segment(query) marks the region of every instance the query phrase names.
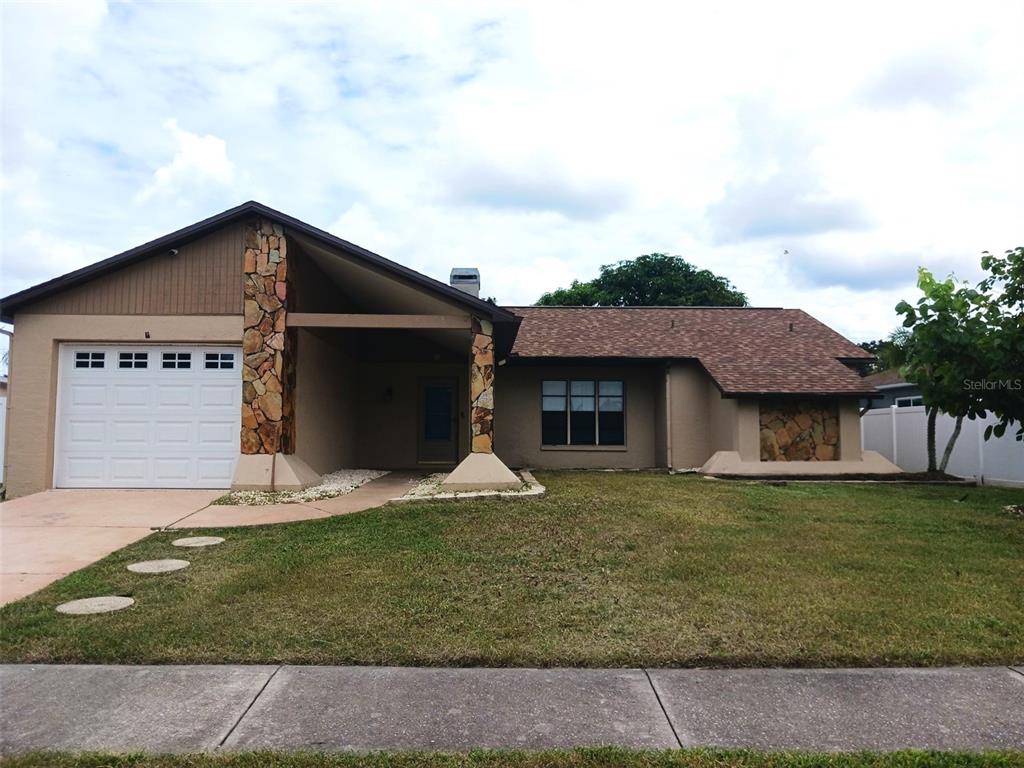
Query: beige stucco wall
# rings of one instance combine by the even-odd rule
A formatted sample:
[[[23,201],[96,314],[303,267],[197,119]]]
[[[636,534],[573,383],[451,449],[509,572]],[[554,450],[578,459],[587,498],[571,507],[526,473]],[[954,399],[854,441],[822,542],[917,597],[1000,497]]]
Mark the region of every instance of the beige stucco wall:
[[[459,440],[458,459],[468,454],[468,395],[467,391],[468,363],[392,363],[360,361],[357,375],[357,436],[355,456],[359,468],[388,469],[413,468],[418,467],[417,440],[419,425],[418,396],[419,381],[424,378],[449,377],[458,379],[457,403],[459,420],[458,435]],[[390,400],[384,394],[390,389]]]
[[[19,313],[16,317],[10,360],[10,379],[5,470],[9,498],[52,488],[58,349],[61,342],[162,343],[239,343],[242,332],[242,315],[195,315],[179,316],[157,315],[87,315]]]
[[[494,429],[495,453],[509,467],[566,468],[649,468],[657,466],[655,445],[656,389],[664,386],[664,369],[658,367],[501,366],[496,371]],[[597,447],[545,448],[541,446],[541,382],[545,379],[622,379],[626,384],[626,443],[624,447]]]
[[[659,373],[655,374],[654,389],[654,411],[655,467],[670,467],[670,444],[671,433],[668,422],[668,412],[670,397],[671,380],[668,366]]]
[[[356,467],[357,391],[357,365],[351,354],[350,346],[344,333],[301,328],[297,332],[297,362],[295,396],[296,422],[296,454],[316,472],[322,474],[339,469]]]
[[[671,466],[676,469],[700,467],[712,452],[709,446],[710,415],[708,402],[710,378],[696,362],[673,363],[669,369],[669,407],[667,416],[671,432],[671,447],[670,452]]]
[[[760,442],[759,405],[757,399],[748,398],[736,400],[737,440],[736,449],[743,461],[758,461],[760,457]]]
[[[706,371],[697,362],[681,362],[670,365],[669,416],[671,441],[669,447],[672,468],[687,469],[701,467],[713,453],[722,450],[749,452],[756,449],[756,401],[725,398]],[[753,443],[750,438],[751,418],[754,419]]]
[[[838,407],[839,421],[839,458],[843,461],[860,461],[863,453],[861,434],[859,401],[847,398],[839,401]]]

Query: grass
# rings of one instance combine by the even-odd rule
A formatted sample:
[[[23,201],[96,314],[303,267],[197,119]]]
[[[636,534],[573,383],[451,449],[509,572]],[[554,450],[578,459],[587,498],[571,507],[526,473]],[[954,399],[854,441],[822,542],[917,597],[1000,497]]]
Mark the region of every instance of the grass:
[[[137,575],[124,570],[133,561],[182,555],[169,541],[188,532],[157,533],[0,611],[0,660],[7,662],[244,663],[548,666],[857,666],[1021,663],[1024,658],[1024,523],[1004,508],[1024,500],[1019,490],[930,486],[792,484],[782,487],[645,473],[563,473],[538,474],[549,493],[541,499],[413,503],[345,516],[284,525],[202,532],[226,536],[222,546],[188,552],[191,568],[162,576]],[[52,610],[61,601],[100,594],[130,594],[137,600],[133,609],[101,616],[67,617]]]
[[[462,754],[415,753],[377,753],[365,755],[309,753],[289,754],[262,752],[208,755],[113,756],[100,754],[36,753],[8,759],[5,763],[9,768],[504,768],[735,768],[1006,768],[1024,765],[1024,752],[996,752],[971,754],[910,751],[887,753],[852,753],[830,754],[712,750],[684,750],[639,752],[610,748],[539,752],[485,751]]]

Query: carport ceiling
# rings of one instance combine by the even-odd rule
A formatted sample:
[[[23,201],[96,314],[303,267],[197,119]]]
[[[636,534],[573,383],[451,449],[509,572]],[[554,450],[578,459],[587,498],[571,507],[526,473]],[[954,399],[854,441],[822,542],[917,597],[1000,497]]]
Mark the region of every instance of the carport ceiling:
[[[332,250],[301,234],[292,234],[291,239],[297,242],[302,250],[361,311],[376,313],[464,315],[468,314],[465,308],[429,293],[427,289],[405,283],[401,279],[364,264],[344,254]]]

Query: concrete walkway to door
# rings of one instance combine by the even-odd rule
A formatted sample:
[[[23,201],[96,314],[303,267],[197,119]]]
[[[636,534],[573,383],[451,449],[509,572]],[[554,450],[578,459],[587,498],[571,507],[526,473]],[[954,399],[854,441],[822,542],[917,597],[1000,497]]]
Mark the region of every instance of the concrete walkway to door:
[[[423,476],[423,472],[403,471],[394,471],[369,482],[342,496],[308,502],[261,505],[209,505],[167,526],[176,529],[231,527],[280,523],[322,518],[361,511],[382,505],[394,498],[402,496],[418,483]]]
[[[291,522],[346,514],[376,507],[410,490],[423,473],[391,472],[340,497],[306,503],[247,506],[211,505],[212,501],[224,494],[224,490],[49,490],[0,503],[0,605],[17,600],[140,539],[155,530],[230,527]]]

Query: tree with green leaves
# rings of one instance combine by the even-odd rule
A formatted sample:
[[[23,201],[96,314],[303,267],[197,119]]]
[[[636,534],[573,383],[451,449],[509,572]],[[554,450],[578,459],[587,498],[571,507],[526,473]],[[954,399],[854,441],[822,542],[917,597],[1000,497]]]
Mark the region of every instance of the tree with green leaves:
[[[859,343],[859,347],[876,356],[877,361],[867,368],[866,373],[875,373],[894,368],[900,368],[905,362],[905,351],[911,333],[904,327],[893,330],[886,339],[873,340]]]
[[[1024,442],[1024,246],[1005,251],[1002,257],[983,251],[981,262],[983,269],[990,274],[978,284],[978,290],[988,297],[984,307],[985,321],[991,330],[985,340],[984,357],[988,365],[988,378],[980,393],[985,408],[995,414],[1000,421],[986,429],[986,439],[993,434],[1000,438],[1009,426],[1017,424],[1016,439]]]
[[[918,268],[918,286],[923,294],[914,307],[904,300],[895,309],[904,317],[903,326],[910,331],[902,369],[905,377],[920,387],[927,411],[928,472],[945,471],[964,418],[983,418],[991,410],[1001,421],[986,430],[985,437],[1001,436],[1010,424],[1019,422],[1018,439],[1024,434],[1024,394],[1020,391],[1024,353],[1024,330],[1021,319],[1024,297],[1024,249],[1015,249],[1002,258],[983,253],[982,267],[990,274],[975,287],[956,281],[951,277],[939,282],[928,269]],[[936,460],[935,431],[937,414],[942,411],[956,418],[954,430],[946,446],[940,464]]]
[[[705,269],[699,269],[680,257],[661,253],[652,253],[601,267],[599,276],[587,282],[573,281],[569,288],[561,288],[543,295],[536,304],[541,306],[747,306],[746,295],[735,289],[728,280]]]

